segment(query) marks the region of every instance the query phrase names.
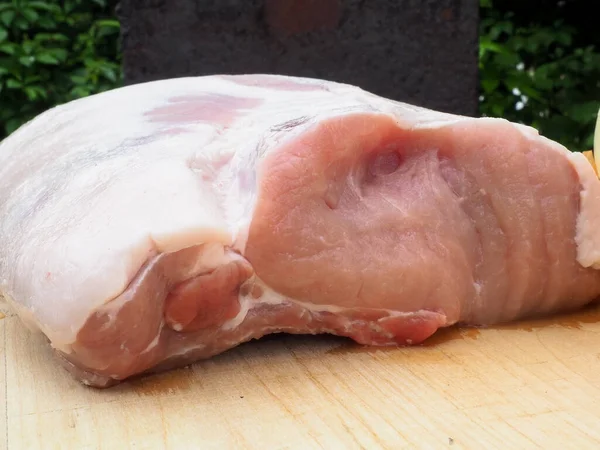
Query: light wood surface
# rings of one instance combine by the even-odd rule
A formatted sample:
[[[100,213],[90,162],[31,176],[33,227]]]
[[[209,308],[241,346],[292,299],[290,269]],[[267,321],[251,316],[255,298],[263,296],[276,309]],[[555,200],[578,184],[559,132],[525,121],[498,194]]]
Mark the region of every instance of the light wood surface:
[[[388,349],[363,348],[339,338],[280,336],[246,344],[226,354],[184,369],[131,382],[112,389],[102,391],[84,387],[73,380],[54,360],[43,338],[26,330],[17,318],[9,314],[0,321],[0,399],[6,410],[0,413],[0,448],[13,449],[323,449],[512,449],[583,449],[600,448],[600,308],[596,308],[574,315],[483,330],[445,330],[423,347]]]

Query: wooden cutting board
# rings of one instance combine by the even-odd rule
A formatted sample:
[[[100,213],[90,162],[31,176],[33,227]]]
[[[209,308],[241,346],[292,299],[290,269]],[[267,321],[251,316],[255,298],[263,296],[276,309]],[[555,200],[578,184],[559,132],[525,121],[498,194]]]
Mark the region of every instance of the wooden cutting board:
[[[5,404],[5,411],[0,412],[0,447],[11,449],[316,449],[459,449],[600,448],[600,308],[557,318],[483,330],[443,330],[426,346],[385,350],[361,347],[339,338],[279,336],[247,344],[218,357],[184,369],[131,382],[103,392],[80,385],[57,365],[43,339],[26,331],[16,317],[8,315],[0,321],[0,405]]]

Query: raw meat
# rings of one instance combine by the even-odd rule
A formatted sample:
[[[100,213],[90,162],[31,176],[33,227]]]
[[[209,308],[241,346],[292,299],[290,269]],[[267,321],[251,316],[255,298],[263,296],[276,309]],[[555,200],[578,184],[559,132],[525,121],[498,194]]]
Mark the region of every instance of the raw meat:
[[[537,134],[535,130],[500,119],[459,117],[384,99],[355,87],[320,80],[264,75],[247,75],[172,79],[131,86],[75,101],[44,113],[6,139],[0,147],[0,287],[23,321],[46,335],[66,366],[83,382],[98,387],[109,386],[134,375],[184,365],[270,333],[333,333],[367,345],[419,344],[440,328],[455,324],[484,325],[579,308],[600,295],[600,182],[586,159]]]

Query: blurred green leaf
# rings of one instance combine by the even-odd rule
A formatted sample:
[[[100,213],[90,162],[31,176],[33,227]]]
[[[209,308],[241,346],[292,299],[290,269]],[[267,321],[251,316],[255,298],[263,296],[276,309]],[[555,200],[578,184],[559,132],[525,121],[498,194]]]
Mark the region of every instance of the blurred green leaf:
[[[24,17],[20,16],[16,16],[12,23],[14,25],[13,26],[21,30],[28,30],[30,25],[28,21]]]
[[[115,70],[111,67],[105,66],[101,66],[100,69],[105,78],[112,82],[116,82],[117,80],[117,75],[116,70]]]
[[[584,123],[595,123],[600,105],[600,100],[595,101],[590,101],[582,103],[577,104],[573,104],[565,108],[565,114],[577,122]]]
[[[27,40],[23,42],[21,46],[22,52],[23,53],[27,55],[31,54],[33,50],[35,45],[33,41]]]
[[[35,61],[35,57],[31,56],[22,56],[20,57],[19,58],[19,62],[23,65],[27,67],[30,67]]]
[[[22,83],[17,80],[13,79],[8,79],[6,82],[7,89],[8,88],[13,89],[17,89],[22,87]]]
[[[481,84],[485,92],[493,92],[497,88],[499,84],[499,80],[493,79],[485,79],[481,81]]]
[[[53,4],[46,1],[30,1],[26,4],[31,8],[48,12],[57,13],[60,11],[60,6],[57,4]]]
[[[68,54],[67,50],[58,48],[53,48],[48,50],[49,55],[50,54],[60,61],[64,61],[68,58]]]
[[[97,22],[96,20],[96,24],[101,27],[107,27],[119,29],[120,27],[120,23],[116,20],[98,20]]]
[[[38,114],[54,106],[81,97],[117,87],[122,83],[121,58],[118,42],[120,26],[115,16],[115,10],[118,0],[0,0],[0,105],[0,139]]]
[[[52,17],[43,16],[38,20],[37,24],[40,28],[48,30],[52,30],[57,28],[57,21],[52,18]]]
[[[41,53],[36,56],[36,59],[40,62],[44,64],[48,64],[55,65],[60,63],[59,59],[49,53]]]
[[[22,119],[18,118],[12,118],[7,121],[4,126],[5,132],[7,135],[12,133],[13,132],[20,126],[25,122]]]
[[[16,15],[15,11],[11,9],[7,9],[7,10],[1,12],[0,15],[0,20],[6,27],[10,27]]]
[[[30,23],[34,23],[39,17],[38,13],[34,9],[30,8],[25,8],[20,11],[20,12]]]
[[[14,55],[17,51],[18,50],[18,46],[16,44],[8,42],[6,42],[0,44],[0,52],[3,52],[10,55]]]

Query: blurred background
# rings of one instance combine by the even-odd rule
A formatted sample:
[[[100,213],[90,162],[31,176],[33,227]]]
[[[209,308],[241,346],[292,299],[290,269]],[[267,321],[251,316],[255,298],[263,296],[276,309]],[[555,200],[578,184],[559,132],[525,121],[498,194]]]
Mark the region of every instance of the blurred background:
[[[576,151],[591,149],[596,116],[600,105],[600,61],[598,24],[593,20],[590,0],[480,0],[478,27],[478,115],[502,117],[536,127],[543,134]],[[123,66],[122,35],[119,12],[119,0],[0,0],[0,139],[4,138],[27,120],[55,105],[120,86],[125,83]]]

